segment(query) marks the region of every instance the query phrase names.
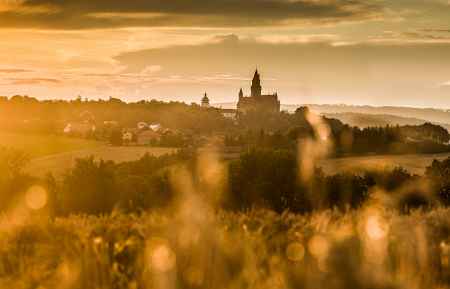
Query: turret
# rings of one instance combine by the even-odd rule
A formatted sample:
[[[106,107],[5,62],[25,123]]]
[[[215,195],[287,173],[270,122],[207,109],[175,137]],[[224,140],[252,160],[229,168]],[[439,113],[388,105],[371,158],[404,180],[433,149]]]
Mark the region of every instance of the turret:
[[[201,101],[201,105],[202,107],[206,107],[206,108],[210,106],[209,99],[207,96],[207,93],[205,92],[203,97]]]

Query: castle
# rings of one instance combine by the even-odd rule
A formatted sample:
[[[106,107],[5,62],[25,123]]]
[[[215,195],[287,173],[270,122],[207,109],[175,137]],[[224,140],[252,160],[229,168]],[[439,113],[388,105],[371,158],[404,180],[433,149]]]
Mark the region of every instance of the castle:
[[[241,87],[238,96],[237,110],[231,109],[221,109],[222,113],[227,117],[233,118],[253,112],[265,114],[270,113],[280,113],[280,102],[278,99],[278,93],[262,95],[262,90],[261,81],[259,72],[256,70],[253,77],[251,87],[251,96],[245,96]],[[201,106],[205,108],[209,108],[210,106],[209,99],[205,93],[201,101]]]
[[[280,102],[277,93],[264,95],[260,93],[262,89],[261,84],[260,75],[256,69],[252,82],[251,87],[251,95],[246,97],[243,93],[242,88],[240,89],[239,94],[239,98],[237,106],[237,114],[247,114],[248,112],[269,113],[280,113]]]

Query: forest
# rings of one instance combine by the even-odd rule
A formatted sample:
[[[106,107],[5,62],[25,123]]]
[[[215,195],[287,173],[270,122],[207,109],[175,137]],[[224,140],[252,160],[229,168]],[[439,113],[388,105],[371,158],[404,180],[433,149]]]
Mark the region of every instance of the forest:
[[[389,198],[390,202],[386,206],[404,213],[417,208],[428,209],[450,205],[450,158],[442,161],[435,161],[428,166],[423,176],[414,175],[400,167],[382,171],[368,171],[364,173],[343,173],[327,175],[318,168],[313,168],[307,179],[301,178],[307,169],[300,166],[298,156],[287,150],[254,149],[242,154],[238,159],[227,162],[215,161],[209,165],[209,155],[199,156],[190,151],[183,151],[158,157],[147,155],[136,161],[117,163],[110,161],[98,161],[91,157],[77,160],[73,168],[69,168],[61,178],[55,178],[52,174],[40,179],[24,172],[27,161],[25,154],[16,151],[4,150],[1,155],[2,172],[0,182],[1,209],[5,211],[10,210],[32,188],[40,188],[45,190],[47,198],[46,208],[55,216],[75,214],[109,214],[116,210],[137,213],[150,210],[167,209],[179,198],[177,183],[181,180],[189,183],[181,186],[191,186],[197,190],[202,198],[212,198],[215,204],[222,209],[244,212],[253,208],[269,209],[280,213],[287,211],[298,213],[307,213],[329,209],[357,209],[373,198],[381,194]],[[214,166],[204,173],[200,168],[205,166],[205,157],[208,161],[206,166]]]

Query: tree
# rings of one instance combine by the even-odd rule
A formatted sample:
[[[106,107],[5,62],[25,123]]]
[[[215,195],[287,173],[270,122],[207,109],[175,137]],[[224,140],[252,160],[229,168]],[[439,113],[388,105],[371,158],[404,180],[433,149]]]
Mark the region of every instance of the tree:
[[[111,131],[110,140],[110,144],[114,145],[115,146],[121,146],[123,143],[122,133],[120,129],[115,129]]]

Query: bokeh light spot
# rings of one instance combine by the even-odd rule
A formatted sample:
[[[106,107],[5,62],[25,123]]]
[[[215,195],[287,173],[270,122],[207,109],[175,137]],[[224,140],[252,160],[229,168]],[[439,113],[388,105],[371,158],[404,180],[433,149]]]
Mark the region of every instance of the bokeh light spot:
[[[327,257],[329,249],[329,243],[325,237],[318,235],[316,235],[312,237],[308,243],[308,249],[311,254],[312,255],[318,259],[322,259]]]
[[[203,272],[198,268],[196,267],[191,267],[187,269],[184,274],[184,277],[187,283],[191,286],[199,287],[200,286],[203,284],[204,276]]]
[[[387,227],[382,221],[379,216],[375,215],[373,215],[368,217],[365,228],[368,237],[374,240],[379,240],[383,238],[387,235]]]
[[[305,250],[302,244],[301,244],[297,242],[293,242],[288,245],[286,249],[286,254],[287,258],[291,261],[298,262],[302,260],[304,256]]]
[[[35,210],[38,210],[43,208],[47,203],[47,193],[45,189],[43,187],[39,186],[32,186],[26,193],[25,197],[25,201],[28,208]]]
[[[149,242],[148,249],[150,261],[151,268],[159,272],[163,273],[173,269],[176,263],[176,256],[170,247],[167,241],[163,239],[154,239]]]

